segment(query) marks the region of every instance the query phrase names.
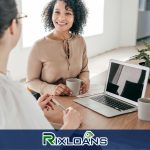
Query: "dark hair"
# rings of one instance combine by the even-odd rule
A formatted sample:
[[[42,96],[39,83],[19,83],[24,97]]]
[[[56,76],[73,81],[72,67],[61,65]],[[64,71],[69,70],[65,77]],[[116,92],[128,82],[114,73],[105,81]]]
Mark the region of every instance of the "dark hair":
[[[15,0],[0,0],[0,38],[2,37],[5,31],[9,26],[11,22],[15,17],[16,19],[17,13],[18,13],[16,4]]]
[[[46,7],[43,12],[42,17],[44,24],[45,30],[47,30],[48,28],[49,31],[55,28],[54,27],[52,20],[52,16],[54,8],[55,5],[57,1],[64,1],[65,5],[66,3],[66,8],[68,7],[72,9],[74,16],[74,22],[70,30],[72,33],[77,34],[81,33],[83,32],[83,28],[86,23],[87,17],[88,12],[83,2],[81,1],[83,0],[54,0],[50,1]]]

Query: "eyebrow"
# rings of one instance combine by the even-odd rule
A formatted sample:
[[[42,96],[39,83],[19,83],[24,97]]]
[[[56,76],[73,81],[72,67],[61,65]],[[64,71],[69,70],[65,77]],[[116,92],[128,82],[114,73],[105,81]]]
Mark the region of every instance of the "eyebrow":
[[[61,9],[54,8],[54,10],[59,10]]]
[[[73,12],[72,9],[68,8],[64,9],[67,11]],[[59,11],[61,10],[57,8],[53,10],[57,11],[55,10]]]
[[[71,8],[68,7],[64,8],[68,11],[74,12],[73,11]]]

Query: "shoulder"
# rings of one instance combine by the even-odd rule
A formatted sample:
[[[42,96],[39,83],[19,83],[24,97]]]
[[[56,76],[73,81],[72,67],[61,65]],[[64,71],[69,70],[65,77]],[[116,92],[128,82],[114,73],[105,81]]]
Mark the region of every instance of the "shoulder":
[[[20,108],[26,107],[27,109],[27,105],[29,107],[31,105],[35,104],[36,100],[34,98],[25,88],[22,84],[16,81],[14,81],[7,77],[1,78],[0,76],[0,104],[3,104],[5,109],[5,106],[7,106],[7,110],[11,110],[17,108],[17,109],[22,109]],[[21,111],[23,110],[19,110]]]
[[[25,97],[21,94],[24,93],[23,88],[19,83],[17,84],[18,83],[14,81],[7,77],[1,77],[0,75],[0,99],[1,107],[4,107],[6,109],[5,105],[6,107],[7,105],[7,110],[12,110],[12,108],[16,108],[19,103],[20,99],[22,102],[24,98]]]
[[[46,36],[45,36],[42,38],[37,40],[34,44],[31,50],[32,51],[35,53],[36,52],[37,52],[41,54],[43,54],[43,51],[51,50],[53,46],[54,47],[55,47],[59,45],[60,41],[54,40],[50,38],[49,38]]]
[[[85,45],[85,40],[83,36],[79,35],[73,35],[73,40],[79,42],[81,44]]]
[[[82,37],[79,33],[78,35],[73,35],[73,38],[77,40],[84,40],[83,35]]]
[[[32,49],[34,49],[37,48],[35,49],[39,48],[44,45],[46,40],[45,41],[45,37],[44,37],[40,39],[39,39],[36,41],[35,42],[33,45]]]
[[[45,38],[44,37],[40,39],[39,39],[35,42],[31,48],[30,53],[31,57],[34,58],[32,57],[39,58],[40,58],[41,54],[41,50],[45,49],[44,48],[45,42]]]
[[[14,99],[19,97],[17,96],[19,95],[23,95],[20,93],[23,93],[25,89],[23,87],[20,83],[17,82],[12,80],[8,77],[1,77],[0,75],[0,94],[1,92],[0,96],[3,97],[8,97],[12,96]]]

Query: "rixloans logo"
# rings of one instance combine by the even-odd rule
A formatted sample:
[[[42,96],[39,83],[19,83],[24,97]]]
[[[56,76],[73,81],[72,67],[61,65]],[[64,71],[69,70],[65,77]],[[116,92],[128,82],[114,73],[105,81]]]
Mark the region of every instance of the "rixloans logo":
[[[42,135],[42,145],[45,146],[49,144],[49,145],[54,146],[62,146],[60,145],[67,146],[82,146],[86,145],[93,146],[93,145],[100,146],[107,146],[108,144],[108,138],[106,137],[95,137],[95,134],[91,131],[86,131],[83,136],[84,137],[73,137],[71,140],[70,137],[56,137],[56,135],[52,132],[43,132]]]

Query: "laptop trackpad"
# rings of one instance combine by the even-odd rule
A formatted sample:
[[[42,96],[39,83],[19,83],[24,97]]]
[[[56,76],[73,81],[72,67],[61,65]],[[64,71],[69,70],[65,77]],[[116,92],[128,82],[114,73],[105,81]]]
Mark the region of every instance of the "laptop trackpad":
[[[84,99],[79,99],[73,100],[76,102],[82,105],[95,111],[107,117],[110,117],[115,116],[121,113],[120,112],[120,111],[114,109],[108,106],[102,104],[98,102],[91,100],[87,98],[82,98]]]

